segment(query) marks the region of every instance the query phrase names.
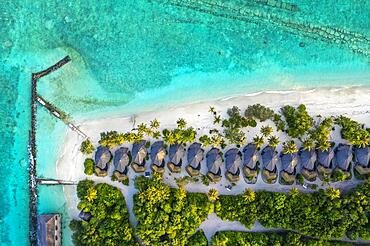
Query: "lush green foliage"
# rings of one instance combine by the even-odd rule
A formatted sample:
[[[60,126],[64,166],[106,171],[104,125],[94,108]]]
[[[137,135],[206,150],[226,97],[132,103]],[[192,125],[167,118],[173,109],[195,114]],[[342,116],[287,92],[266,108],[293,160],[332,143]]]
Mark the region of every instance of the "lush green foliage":
[[[208,246],[208,241],[205,235],[203,230],[199,230],[189,238],[187,243],[186,246]]]
[[[280,245],[287,246],[346,246],[351,244],[342,243],[326,241],[306,238],[296,233],[291,232],[287,233],[264,232],[260,233],[252,232],[222,231],[217,233],[212,237],[211,242],[211,246],[237,246],[241,245],[252,246],[276,246]]]
[[[88,175],[92,175],[94,172],[94,163],[93,159],[89,158],[86,158],[84,162],[84,173]]]
[[[274,136],[270,136],[272,137],[269,137],[268,142],[269,146],[273,147],[274,148],[278,146],[279,145],[279,141],[278,137]]]
[[[84,140],[81,144],[80,150],[83,154],[87,155],[88,154],[94,153],[93,152],[95,149],[90,139],[88,139]]]
[[[298,149],[294,141],[293,140],[289,140],[291,141],[285,142],[284,141],[283,146],[282,153],[287,154],[292,154],[298,152]]]
[[[370,210],[370,182],[368,181],[349,193],[345,194],[341,197],[339,190],[330,188],[326,191],[321,190],[317,192],[309,194],[301,193],[298,190],[289,192],[289,194],[263,191],[256,192],[256,199],[252,201],[244,199],[244,195],[232,196],[221,196],[216,204],[216,212],[219,217],[233,221],[238,220],[247,227],[251,227],[257,219],[264,227],[280,228],[299,231],[302,234],[326,239],[335,238],[343,238],[346,234],[355,237],[369,238],[369,221],[365,212]]]
[[[215,202],[216,201],[219,199],[218,190],[213,188],[211,188],[208,193],[208,198],[211,202]]]
[[[306,110],[306,107],[302,104],[295,108],[291,106],[285,106],[281,108],[281,112],[284,117],[287,124],[287,128],[286,131],[289,136],[296,138],[303,136],[313,125],[314,122],[312,117],[310,116]]]
[[[205,220],[209,213],[213,212],[213,204],[209,202],[206,194],[194,193],[186,193],[184,189],[171,189],[166,185],[162,183],[161,176],[156,174],[152,179],[141,177],[136,178],[135,184],[139,191],[134,197],[134,212],[138,221],[137,230],[137,235],[143,240],[146,245],[169,245],[173,246],[180,245],[186,245],[190,236],[194,234],[201,222]]]
[[[274,115],[274,111],[271,109],[267,107],[260,104],[253,104],[255,105],[248,106],[248,107],[245,111],[245,117],[250,118],[254,118],[259,120],[262,122],[268,119],[270,119],[272,120]]]
[[[101,139],[99,140],[99,144],[106,147],[110,148],[114,148],[115,146],[120,145],[124,143],[126,139],[125,140],[125,135],[116,131],[110,131],[108,132],[103,132],[99,135],[101,135]]]
[[[85,180],[79,182],[77,189],[77,193],[80,200],[78,205],[78,209],[91,213],[92,217],[90,222],[73,220],[70,224],[70,226],[73,232],[73,239],[74,245],[95,245],[99,246],[102,245],[138,245],[135,241],[133,235],[133,230],[130,225],[128,220],[129,216],[126,206],[124,198],[120,190],[107,184],[102,183],[94,186],[93,181]]]
[[[370,132],[365,129],[364,129],[362,125],[355,121],[347,117],[343,116],[338,116],[340,117],[335,118],[335,123],[341,127],[341,134],[342,138],[350,142],[350,144],[362,147],[370,146]]]
[[[197,132],[191,127],[190,127],[186,129],[182,129],[178,128],[172,130],[166,129],[165,128],[162,132],[164,141],[169,144],[173,144],[177,143],[179,144],[186,143],[190,143],[195,141]]]
[[[282,115],[277,114],[274,114],[273,118],[273,122],[274,122],[278,131],[284,131],[286,125],[281,116]]]
[[[260,131],[261,133],[264,137],[268,137],[272,134],[273,130],[271,126],[262,126]]]
[[[264,141],[263,137],[261,137],[257,135],[258,136],[256,136],[252,139],[252,143],[255,145],[258,150],[264,145]]]

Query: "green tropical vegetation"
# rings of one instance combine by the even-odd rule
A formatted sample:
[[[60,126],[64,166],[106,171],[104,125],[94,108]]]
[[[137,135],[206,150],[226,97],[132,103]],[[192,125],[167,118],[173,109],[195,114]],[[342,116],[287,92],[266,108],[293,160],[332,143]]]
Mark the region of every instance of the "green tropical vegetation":
[[[260,120],[262,122],[267,120],[268,119],[273,120],[274,112],[273,110],[267,107],[260,104],[256,104],[248,106],[244,113],[245,117],[250,118],[252,118]]]
[[[252,143],[255,145],[258,150],[262,148],[261,147],[264,145],[264,141],[263,137],[256,135],[258,136],[256,136],[252,139]]]
[[[94,185],[94,182],[90,180],[81,180],[77,187],[77,194],[80,201],[78,205],[78,209],[91,214],[92,218],[88,221],[71,220],[70,227],[73,232],[72,238],[74,245],[78,246],[87,245],[97,246],[104,245],[108,245],[112,246],[117,245],[139,245],[134,238],[134,232],[129,223],[129,216],[124,197],[119,189],[104,183]]]
[[[296,108],[293,107],[288,105],[281,108],[281,112],[285,119],[287,127],[285,130],[290,137],[297,138],[301,137],[308,132],[309,129],[313,127],[314,122],[313,118],[309,115],[306,109],[305,105],[301,104]]]
[[[359,147],[363,147],[370,146],[370,132],[364,128],[364,126],[357,122],[347,117],[341,115],[341,116],[335,118],[335,123],[341,127],[341,137],[346,140],[351,144]]]
[[[196,231],[199,226],[213,210],[213,204],[208,199],[207,194],[195,193],[187,193],[183,188],[177,189],[172,189],[168,186],[162,183],[162,179],[160,175],[154,174],[153,178],[138,177],[135,181],[135,185],[139,191],[134,197],[134,212],[138,223],[136,229],[137,236],[147,245],[169,245],[173,246],[182,245],[187,245],[189,239]]]
[[[273,132],[273,128],[270,126],[262,126],[260,130],[261,134],[265,137],[269,137],[272,133]]]
[[[274,114],[273,118],[273,122],[274,122],[276,127],[278,131],[284,131],[286,126],[286,124],[284,120],[282,118],[280,114]]]
[[[205,235],[203,230],[199,230],[189,238],[187,243],[186,246],[208,246],[208,241]]]
[[[269,146],[274,147],[272,148],[276,148],[279,144],[279,142],[280,142],[278,137],[274,136],[272,136],[268,138],[268,142]]]
[[[92,175],[94,172],[94,163],[93,159],[89,158],[86,158],[84,162],[84,173],[87,175]]]
[[[283,146],[282,153],[285,154],[292,154],[298,152],[298,149],[294,141],[293,140],[289,140],[291,141],[285,142],[284,141]]]
[[[93,152],[95,149],[90,139],[87,139],[85,140],[81,143],[80,150],[83,154],[87,155],[93,153]]]

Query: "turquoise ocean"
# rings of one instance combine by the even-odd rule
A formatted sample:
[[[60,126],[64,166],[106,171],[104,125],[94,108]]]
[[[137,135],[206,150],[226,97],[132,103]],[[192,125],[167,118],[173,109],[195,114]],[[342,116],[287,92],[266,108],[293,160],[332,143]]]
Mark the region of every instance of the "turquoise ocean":
[[[3,0],[0,5],[0,154],[0,245],[28,245],[28,170],[27,147],[30,124],[30,73],[42,70],[67,55],[71,56],[72,62],[39,82],[39,94],[69,114],[72,119],[77,120],[121,114],[130,114],[180,104],[269,90],[274,91],[323,87],[370,86],[370,0],[293,0],[289,2],[254,0],[239,1],[203,0],[135,0],[115,1]],[[66,130],[65,126],[39,107],[37,128],[38,160],[38,177],[55,178],[55,163]],[[64,222],[63,239],[64,245],[71,245],[70,232],[67,225],[69,219],[66,213],[66,204],[61,187],[39,187],[39,213],[52,212],[62,212]]]

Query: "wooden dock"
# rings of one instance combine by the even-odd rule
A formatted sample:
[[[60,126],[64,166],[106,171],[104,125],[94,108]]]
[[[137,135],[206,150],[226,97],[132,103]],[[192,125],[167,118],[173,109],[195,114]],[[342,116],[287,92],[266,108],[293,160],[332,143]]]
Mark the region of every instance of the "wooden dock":
[[[69,181],[53,179],[47,179],[37,178],[36,180],[38,185],[76,185],[79,183],[75,181]]]
[[[37,245],[37,175],[36,170],[37,160],[36,131],[36,127],[37,99],[37,83],[39,79],[55,71],[60,68],[66,64],[71,60],[69,56],[67,56],[55,64],[48,68],[39,72],[32,74],[31,85],[31,129],[29,133],[29,144],[28,148],[29,156],[29,237],[30,245],[33,246]]]

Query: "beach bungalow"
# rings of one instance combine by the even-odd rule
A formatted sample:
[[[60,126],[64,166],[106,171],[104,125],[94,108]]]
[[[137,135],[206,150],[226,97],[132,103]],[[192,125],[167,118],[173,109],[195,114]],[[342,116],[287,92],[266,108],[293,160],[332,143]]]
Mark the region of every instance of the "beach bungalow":
[[[231,148],[233,149],[229,149],[225,154],[226,175],[227,179],[232,183],[236,183],[238,180],[239,182],[240,169],[241,161],[242,163],[241,156],[241,152],[236,148]]]
[[[301,168],[301,173],[304,178],[309,181],[315,181],[317,176],[317,172],[316,165],[317,155],[315,150],[314,149],[308,150],[301,148],[299,151],[299,161]]]
[[[181,172],[182,160],[184,156],[185,152],[185,149],[182,144],[171,144],[169,150],[169,161],[167,165],[168,169],[172,172],[176,173],[180,173]]]
[[[97,175],[98,176],[103,177],[107,175],[108,168],[108,164],[111,160],[112,159],[112,155],[110,151],[107,147],[101,146],[99,146],[96,151],[95,154],[95,172]]]
[[[332,161],[334,156],[334,152],[333,147],[330,147],[328,150],[324,151],[317,150],[317,169],[322,179],[322,175],[331,176],[333,169],[333,165]]]
[[[255,144],[250,143],[244,147],[242,151],[243,155],[243,168],[242,168],[245,178],[249,181],[255,180],[258,174],[258,164],[257,166],[258,160],[258,152],[257,148]]]
[[[89,222],[92,217],[91,213],[87,212],[81,211],[78,216],[81,220],[83,220],[87,222]]]
[[[201,147],[201,144],[195,142],[189,146],[187,153],[187,156],[188,166],[185,168],[189,175],[191,176],[195,176],[199,175],[201,166],[201,164],[200,164],[203,159],[204,155],[204,151]]]
[[[37,216],[37,245],[42,246],[60,246],[62,245],[61,240],[62,240],[61,235],[61,229],[62,231],[61,222],[61,215],[59,214],[41,214]]]
[[[115,151],[114,155],[113,162],[115,169],[113,173],[113,174],[118,181],[121,181],[127,179],[128,165],[130,164],[131,160],[131,155],[129,149],[125,147],[121,147]]]
[[[349,145],[340,143],[335,150],[334,160],[333,158],[333,160],[336,171],[339,170],[343,171],[348,178],[350,175],[350,167],[352,160],[352,147]]]
[[[275,183],[278,176],[277,173],[277,169],[276,165],[278,160],[277,153],[274,148],[270,146],[267,146],[262,150],[261,155],[262,162],[263,168],[262,177],[265,182],[270,184]]]
[[[145,171],[145,167],[147,154],[147,150],[145,146],[147,141],[143,140],[139,142],[133,144],[132,151],[132,156],[133,162],[132,167],[135,172],[140,173],[144,172]]]
[[[366,175],[370,174],[370,147],[360,148],[355,147],[354,150],[354,158],[355,168],[354,170],[359,173],[358,174],[362,175]]]
[[[206,158],[207,166],[208,170],[207,177],[213,182],[219,182],[221,179],[221,168],[220,168],[223,162],[220,150],[217,148],[213,148],[207,153]]]
[[[283,154],[283,152],[280,156],[282,166],[282,170],[280,174],[281,180],[282,178],[283,183],[288,184],[293,184],[295,180],[296,170],[297,165],[298,161],[298,154],[297,152],[295,153]]]
[[[164,159],[167,153],[166,154],[166,150],[164,147],[164,142],[162,141],[157,141],[151,145],[150,156],[152,164],[151,165],[152,170],[159,173],[163,173],[164,171],[165,163]]]

